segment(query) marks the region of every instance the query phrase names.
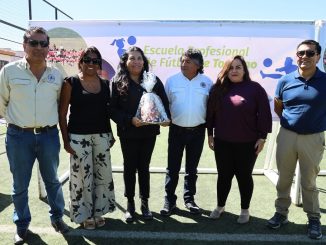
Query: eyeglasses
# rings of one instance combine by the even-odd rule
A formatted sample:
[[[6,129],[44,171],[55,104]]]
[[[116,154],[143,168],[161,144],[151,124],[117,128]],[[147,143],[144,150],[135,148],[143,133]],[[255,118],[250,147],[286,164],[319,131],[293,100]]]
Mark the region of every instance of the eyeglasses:
[[[37,47],[39,45],[43,48],[47,47],[49,46],[49,42],[47,41],[42,40],[38,41],[40,40],[34,40],[30,39],[26,42],[32,47]]]
[[[316,53],[316,51],[310,50],[305,50],[303,51],[297,51],[296,55],[300,58],[302,58],[305,54],[306,56],[306,57],[310,58],[314,56]]]
[[[84,56],[82,60],[84,62],[82,63],[89,64],[91,63],[95,65],[100,65],[101,63],[101,59],[97,58],[92,58],[86,56],[85,58]]]

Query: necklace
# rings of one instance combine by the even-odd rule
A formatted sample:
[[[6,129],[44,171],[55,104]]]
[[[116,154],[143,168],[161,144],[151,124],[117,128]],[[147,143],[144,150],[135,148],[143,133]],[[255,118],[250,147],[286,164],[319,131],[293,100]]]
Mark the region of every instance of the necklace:
[[[80,79],[82,87],[83,87],[83,89],[90,93],[99,93],[101,90],[100,81],[97,77],[96,79],[89,80],[87,81]]]

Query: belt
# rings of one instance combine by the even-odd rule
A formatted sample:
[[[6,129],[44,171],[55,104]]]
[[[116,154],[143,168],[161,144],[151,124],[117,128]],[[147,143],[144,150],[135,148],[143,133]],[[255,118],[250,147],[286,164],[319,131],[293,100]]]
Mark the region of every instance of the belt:
[[[8,123],[8,128],[12,128],[23,132],[33,132],[34,134],[38,134],[42,133],[47,132],[52,129],[57,128],[57,125],[41,127],[34,128],[30,127],[23,128],[13,124]]]
[[[205,126],[205,124],[201,124],[193,127],[184,127],[173,124],[171,125],[177,128],[181,128],[180,129],[192,131],[195,130],[202,128],[206,127]]]
[[[299,135],[309,135],[313,134],[320,133],[320,132],[297,132],[291,129],[286,128],[282,126],[283,128],[290,131],[295,133]],[[324,131],[320,131],[322,132]]]

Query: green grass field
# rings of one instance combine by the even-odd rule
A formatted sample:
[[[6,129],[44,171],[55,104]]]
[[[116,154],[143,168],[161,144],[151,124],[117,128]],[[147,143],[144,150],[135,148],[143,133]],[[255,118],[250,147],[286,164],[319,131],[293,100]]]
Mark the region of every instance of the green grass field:
[[[48,205],[38,198],[37,174],[35,167],[29,190],[29,200],[32,217],[28,244],[138,244],[270,244],[308,244],[313,243],[326,244],[325,239],[318,241],[312,241],[306,237],[306,216],[301,207],[291,205],[289,217],[290,223],[278,231],[269,230],[265,225],[267,220],[274,214],[274,202],[276,194],[275,186],[263,175],[254,175],[255,188],[251,205],[251,218],[250,223],[243,225],[236,224],[236,220],[240,210],[240,199],[236,181],[234,181],[226,206],[226,211],[219,220],[209,220],[208,216],[210,212],[216,205],[216,186],[217,174],[200,174],[198,178],[196,202],[203,210],[203,214],[199,216],[192,215],[184,208],[182,200],[183,176],[180,176],[177,192],[178,197],[177,204],[179,208],[176,213],[170,217],[163,217],[158,214],[163,205],[164,191],[164,173],[151,173],[151,191],[150,206],[154,216],[154,220],[146,223],[140,216],[138,221],[132,224],[125,224],[123,217],[126,205],[126,200],[123,195],[124,186],[121,172],[114,172],[115,189],[117,206],[116,211],[105,216],[107,225],[94,231],[87,231],[70,221],[68,205],[68,183],[64,184],[63,188],[66,202],[66,207],[64,219],[71,228],[70,232],[64,236],[54,232],[50,224],[48,216]],[[10,197],[12,181],[6,154],[0,154],[0,244],[12,244],[12,239],[15,229],[12,219],[13,206]],[[160,168],[166,168],[167,148],[167,128],[163,128],[161,134],[158,138],[152,159],[151,167]],[[317,180],[320,192],[320,202],[322,214],[323,234],[326,235],[326,177],[320,176]],[[205,146],[199,168],[215,168],[214,155],[205,142]],[[122,157],[118,139],[112,150],[112,166],[122,167]],[[63,174],[68,168],[68,156],[62,149],[59,173]],[[255,168],[260,169],[264,167],[264,153],[259,157]],[[3,151],[4,136],[0,136],[0,147]],[[136,205],[138,213],[140,204],[136,198]],[[0,135],[5,132],[4,127],[0,127]],[[325,158],[322,163],[322,169],[325,169]]]

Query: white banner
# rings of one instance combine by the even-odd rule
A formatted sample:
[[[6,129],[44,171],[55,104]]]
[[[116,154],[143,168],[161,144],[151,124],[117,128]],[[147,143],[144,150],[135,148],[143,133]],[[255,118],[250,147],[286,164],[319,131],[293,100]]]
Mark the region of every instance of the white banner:
[[[171,75],[181,70],[179,61],[182,53],[189,47],[195,47],[202,51],[204,58],[204,71],[214,82],[227,57],[239,54],[245,57],[249,68],[252,79],[262,84],[271,99],[274,95],[275,86],[280,77],[295,70],[296,66],[295,50],[298,44],[305,39],[316,39],[316,33],[315,22],[308,21],[304,22],[251,21],[31,21],[30,26],[41,26],[48,30],[51,40],[49,60],[58,67],[68,76],[78,73],[76,62],[80,51],[88,46],[96,46],[101,52],[103,59],[103,75],[110,78],[114,75],[121,55],[129,47],[134,45],[141,48],[150,61],[152,71],[164,82]],[[323,24],[319,26],[318,33],[324,34]],[[322,71],[325,69],[321,60]]]

